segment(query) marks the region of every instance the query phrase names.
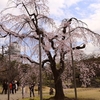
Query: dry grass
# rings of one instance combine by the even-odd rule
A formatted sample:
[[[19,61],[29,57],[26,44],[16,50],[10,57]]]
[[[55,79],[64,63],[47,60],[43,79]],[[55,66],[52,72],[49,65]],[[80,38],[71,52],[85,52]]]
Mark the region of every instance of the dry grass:
[[[78,100],[100,100],[100,88],[78,88],[77,90],[77,94]],[[43,100],[54,100],[52,97],[55,95],[49,95],[49,87],[43,87],[42,91],[43,89]],[[65,96],[67,97],[69,97],[64,100],[69,100],[68,98],[75,98],[74,93],[75,95],[74,90],[75,89],[64,89]],[[39,99],[41,98],[37,95],[37,96],[33,98],[35,99],[31,98],[33,99],[27,98],[22,100],[41,100]],[[35,89],[35,94],[37,94],[37,88],[36,86]],[[73,99],[69,99],[71,100],[75,100]],[[49,99],[50,98],[52,99]]]
[[[100,88],[78,88],[77,90],[77,94],[78,100],[100,100]],[[74,89],[66,89],[68,90],[63,90],[65,91],[65,95],[68,97],[73,98],[75,98],[74,93]]]
[[[100,88],[77,88],[77,94],[78,100],[100,100]],[[65,96],[68,97],[66,100],[69,100],[67,99],[70,98],[75,98],[75,96],[74,89],[64,89]],[[51,96],[47,93],[49,93],[49,88],[48,87],[44,87],[43,90],[43,96],[45,100],[46,100],[46,98],[50,98]],[[35,100],[35,99],[34,98],[34,100]],[[38,100],[39,100],[39,99],[38,98]],[[47,99],[48,100],[50,99]]]

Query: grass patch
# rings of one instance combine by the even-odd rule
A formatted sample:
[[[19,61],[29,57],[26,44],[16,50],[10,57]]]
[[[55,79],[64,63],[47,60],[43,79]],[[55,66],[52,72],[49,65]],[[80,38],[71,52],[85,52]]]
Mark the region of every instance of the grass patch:
[[[77,94],[78,100],[100,100],[100,88],[77,88]],[[49,95],[49,87],[43,87],[42,91],[43,89],[43,96],[42,94],[43,100],[54,100],[51,98],[55,95]],[[71,100],[75,100],[71,98],[75,98],[75,96],[74,89],[64,89],[64,93],[66,97],[70,98]],[[33,98],[29,98],[19,99],[22,100],[40,100],[40,96],[38,96],[38,94],[37,87],[34,88],[36,89],[35,92],[36,96]],[[0,87],[0,93],[2,91],[2,87]],[[52,99],[49,99],[50,98]]]
[[[100,100],[100,88],[78,88],[77,90],[77,94],[78,100]],[[75,98],[74,93],[74,89],[67,89],[69,90],[65,90],[65,95],[70,98]]]
[[[100,100],[100,88],[78,88],[77,90],[77,94],[78,100]],[[74,89],[64,89],[65,96],[68,97],[68,98],[64,99],[67,100],[75,100],[71,98],[74,98],[75,98]],[[51,98],[55,95],[52,95],[52,96],[48,94],[49,89],[50,88],[46,87],[44,88],[43,89],[43,100],[54,100]],[[40,100],[40,97],[39,96],[32,98],[27,98],[22,100]],[[70,98],[71,99],[67,99],[69,98]],[[52,99],[49,99],[50,98]]]

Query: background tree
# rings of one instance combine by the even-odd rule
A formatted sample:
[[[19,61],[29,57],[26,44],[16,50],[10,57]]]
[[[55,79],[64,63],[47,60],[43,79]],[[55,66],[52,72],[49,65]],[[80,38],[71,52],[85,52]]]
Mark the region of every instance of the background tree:
[[[0,20],[1,19],[0,31],[1,31],[0,35],[3,37],[9,35],[7,34],[11,34],[13,39],[14,40],[18,41],[22,46],[27,46],[27,50],[26,54],[20,56],[21,58],[25,58],[29,60],[32,64],[33,63],[39,64],[38,60],[39,56],[39,51],[38,47],[39,39],[39,34],[41,39],[42,59],[42,67],[44,68],[47,63],[49,63],[54,77],[55,91],[55,99],[58,100],[64,100],[64,94],[62,85],[62,81],[61,76],[65,69],[65,61],[68,53],[70,53],[73,49],[74,51],[79,50],[85,48],[87,42],[92,41],[99,44],[100,43],[99,34],[97,34],[88,29],[86,24],[83,22],[75,18],[65,19],[61,22],[61,24],[58,28],[56,27],[54,22],[53,19],[49,18],[48,15],[48,7],[46,6],[46,2],[47,0],[9,0],[12,1],[14,7],[11,8],[15,8],[19,7],[22,11],[20,15],[16,15],[10,14],[8,13],[3,15],[3,12],[2,12]],[[59,66],[56,65],[60,64],[59,65]]]
[[[38,73],[39,75],[38,70],[38,68],[37,70],[38,66],[38,65],[33,64],[35,65],[25,64],[21,64],[19,67],[19,78],[21,82],[21,84],[29,84],[34,83],[32,82],[38,83],[38,78],[36,77],[39,77]]]
[[[98,66],[100,66],[99,63],[99,57],[95,58],[94,57],[90,58],[92,57],[85,59],[78,62],[77,65],[77,66],[79,70],[80,76],[79,76],[81,83],[83,87],[94,86],[96,87],[99,86],[97,81],[96,83],[96,79],[99,80],[99,73],[98,75],[100,67]]]
[[[19,72],[18,72],[18,62],[15,61],[12,61],[9,63],[8,59],[5,58],[2,58],[3,60],[0,60],[0,79],[2,83],[4,81],[6,80],[6,81],[12,82],[12,81],[17,80],[19,75]],[[9,63],[9,64],[8,64]]]

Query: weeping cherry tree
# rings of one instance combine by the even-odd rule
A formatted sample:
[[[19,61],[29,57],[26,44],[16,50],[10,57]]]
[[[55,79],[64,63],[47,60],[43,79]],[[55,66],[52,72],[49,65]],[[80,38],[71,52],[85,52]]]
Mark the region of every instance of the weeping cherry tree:
[[[54,79],[55,89],[55,97],[54,95],[55,100],[64,100],[65,95],[64,94],[62,84],[62,80],[61,76],[63,73],[67,65],[65,65],[65,62],[68,57],[67,54],[71,52],[72,51],[84,49],[87,43],[93,40],[94,44],[100,43],[99,34],[96,33],[90,30],[85,23],[80,20],[76,19],[78,18],[63,19],[60,26],[58,28],[56,25],[53,19],[49,17],[49,9],[47,5],[46,4],[47,0],[9,0],[12,4],[11,6],[5,9],[1,12],[0,23],[0,36],[2,37],[6,37],[10,34],[14,40],[18,41],[18,44],[19,42],[21,46],[25,46],[27,47],[27,51],[24,54],[18,55],[19,57],[28,59],[31,62],[29,63],[34,63],[39,65],[39,40],[39,36],[40,34],[41,42],[42,62],[42,66],[45,70],[46,64],[48,64],[49,63],[51,71],[52,71]],[[4,13],[8,10],[13,8],[14,9],[20,9],[22,13],[15,15],[12,13]],[[59,66],[56,65],[60,64],[59,65]]]

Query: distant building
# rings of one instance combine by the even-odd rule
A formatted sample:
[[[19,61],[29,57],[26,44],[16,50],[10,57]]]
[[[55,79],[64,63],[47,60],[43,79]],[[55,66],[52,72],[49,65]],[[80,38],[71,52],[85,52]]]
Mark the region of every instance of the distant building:
[[[20,53],[21,48],[20,47],[18,43],[19,42],[12,42],[10,46],[10,51],[11,55],[19,55]]]
[[[19,62],[21,61],[19,57],[21,49],[20,44],[19,46],[18,42],[12,42],[9,47],[7,51],[6,50],[7,57],[10,53],[11,60],[15,60]]]

